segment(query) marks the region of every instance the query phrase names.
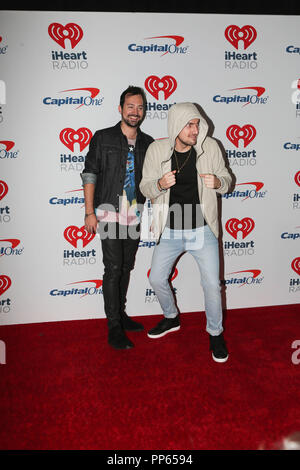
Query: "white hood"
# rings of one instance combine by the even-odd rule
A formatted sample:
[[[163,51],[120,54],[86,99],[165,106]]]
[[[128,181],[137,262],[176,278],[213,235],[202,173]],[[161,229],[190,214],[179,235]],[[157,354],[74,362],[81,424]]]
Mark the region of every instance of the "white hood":
[[[164,228],[167,220],[169,208],[170,190],[164,191],[160,191],[157,182],[163,175],[171,170],[171,158],[175,145],[176,138],[189,121],[193,119],[200,119],[198,140],[195,146],[197,157],[196,166],[198,174],[198,188],[199,196],[203,209],[203,214],[207,223],[217,238],[219,233],[218,218],[218,211],[217,194],[223,194],[227,192],[231,181],[231,177],[226,167],[222,153],[216,140],[207,135],[208,131],[208,123],[200,113],[196,105],[192,103],[176,103],[168,111],[168,138],[159,139],[150,144],[147,150],[143,167],[143,177],[140,185],[140,189],[143,195],[151,200],[153,207],[153,220],[152,227],[155,238],[158,240]],[[219,179],[222,185],[217,189],[207,188],[203,183],[200,174],[215,174]]]
[[[173,151],[175,144],[175,140],[181,131],[186,125],[190,121],[194,119],[200,119],[199,132],[197,143],[195,146],[197,150],[197,155],[202,152],[202,144],[207,135],[208,129],[208,123],[200,113],[197,108],[193,103],[184,102],[175,104],[169,109],[168,114],[168,134],[170,146]]]

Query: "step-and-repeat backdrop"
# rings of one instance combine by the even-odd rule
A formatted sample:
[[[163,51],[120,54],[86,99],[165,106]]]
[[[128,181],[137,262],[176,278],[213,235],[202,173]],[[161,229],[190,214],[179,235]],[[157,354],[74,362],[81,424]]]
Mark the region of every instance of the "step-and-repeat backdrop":
[[[118,107],[120,94],[130,84],[144,87],[148,99],[147,115],[142,128],[156,139],[167,136],[167,112],[175,102],[190,101],[200,105],[209,121],[211,134],[218,140],[235,179],[234,191],[221,197],[222,234],[220,248],[224,261],[221,266],[224,306],[229,309],[298,303],[300,299],[300,41],[300,17],[276,16],[75,12],[34,12],[2,11],[0,17],[0,318],[1,324],[11,324],[104,317],[102,287],[103,265],[99,236],[87,237],[84,228],[84,202],[80,176],[91,136],[98,129],[114,125],[119,119]],[[162,311],[147,278],[155,243],[149,236],[146,228],[151,217],[151,205],[146,201],[144,215],[144,228],[128,293],[128,314],[133,315],[158,314]],[[173,274],[173,284],[181,311],[203,311],[204,306],[199,274],[192,257],[186,253],[180,260]]]

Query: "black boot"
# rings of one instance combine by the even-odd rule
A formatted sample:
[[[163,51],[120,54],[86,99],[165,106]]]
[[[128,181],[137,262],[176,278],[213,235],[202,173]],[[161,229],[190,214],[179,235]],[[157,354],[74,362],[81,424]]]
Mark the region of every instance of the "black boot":
[[[121,322],[124,329],[124,330],[131,331],[142,331],[144,330],[144,326],[140,323],[133,320],[128,316],[126,312],[123,312],[120,314],[121,318]]]
[[[117,325],[110,328],[109,327],[108,334],[108,341],[109,345],[116,349],[129,349],[133,347],[134,347],[134,345],[129,339],[126,335],[121,325]]]

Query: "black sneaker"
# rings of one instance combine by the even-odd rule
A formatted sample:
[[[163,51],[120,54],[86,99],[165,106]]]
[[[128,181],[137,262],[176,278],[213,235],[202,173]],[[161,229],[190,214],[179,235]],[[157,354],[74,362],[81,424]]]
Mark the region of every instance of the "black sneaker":
[[[171,332],[178,331],[180,328],[179,316],[178,315],[174,318],[170,318],[172,319],[165,318],[162,320],[153,328],[148,332],[148,337],[153,338],[159,338]]]
[[[220,335],[216,336],[209,335],[210,343],[210,350],[212,350],[212,356],[214,361],[221,363],[226,362],[228,358],[228,353],[223,336],[222,332]]]

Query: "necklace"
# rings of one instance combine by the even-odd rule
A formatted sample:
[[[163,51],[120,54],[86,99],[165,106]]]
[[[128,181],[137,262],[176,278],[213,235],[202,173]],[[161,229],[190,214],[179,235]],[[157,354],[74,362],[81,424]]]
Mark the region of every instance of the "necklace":
[[[175,160],[176,160],[177,171],[178,175],[182,169],[186,164],[189,159],[189,158],[191,154],[192,146],[191,148],[188,155],[180,167],[179,166],[179,165],[176,153],[175,148],[174,149]]]

